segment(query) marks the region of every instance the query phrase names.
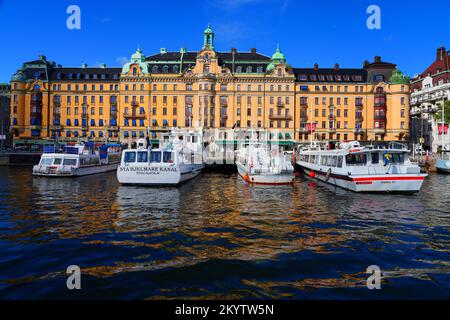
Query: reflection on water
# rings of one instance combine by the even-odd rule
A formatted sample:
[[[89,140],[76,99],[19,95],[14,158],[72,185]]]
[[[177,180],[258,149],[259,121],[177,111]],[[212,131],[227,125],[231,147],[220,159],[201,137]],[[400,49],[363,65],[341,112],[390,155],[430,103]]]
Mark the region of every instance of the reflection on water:
[[[423,192],[416,195],[360,195],[302,178],[293,186],[275,187],[249,186],[235,175],[206,174],[177,188],[148,188],[119,186],[114,173],[74,179],[33,178],[27,169],[0,168],[0,297],[9,298],[226,298],[411,298],[450,297],[450,258],[449,176],[431,175],[425,184]],[[83,290],[75,293],[65,289],[66,267],[73,264],[80,265],[83,273]],[[379,265],[384,275],[381,292],[367,291],[365,269],[372,264]]]

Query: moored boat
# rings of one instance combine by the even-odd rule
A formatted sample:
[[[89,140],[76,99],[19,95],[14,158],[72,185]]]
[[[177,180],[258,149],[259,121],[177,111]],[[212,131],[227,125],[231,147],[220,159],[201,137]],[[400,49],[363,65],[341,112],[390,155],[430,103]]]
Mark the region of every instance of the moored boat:
[[[420,191],[426,175],[420,173],[420,167],[409,160],[409,152],[404,144],[392,143],[386,148],[361,147],[357,141],[348,143],[342,143],[339,149],[324,149],[320,147],[306,149],[299,151],[297,164],[311,177],[345,189],[357,192],[405,192],[412,193]]]
[[[128,149],[123,151],[122,156],[121,163],[117,170],[117,177],[120,183],[126,185],[145,185],[149,186],[168,185],[177,185],[197,177],[201,172],[204,167],[202,144],[202,132],[191,130],[187,131],[177,130],[170,133],[162,137],[162,145],[160,148],[152,149],[142,146],[136,149]]]
[[[60,147],[52,146],[48,146],[44,148],[39,164],[33,167],[33,175],[37,176],[52,177],[74,177],[83,176],[107,172],[116,170],[120,162],[121,146],[117,144],[96,145],[90,141],[83,144],[77,144],[74,146],[64,146]]]
[[[436,168],[438,172],[446,173],[450,173],[450,155],[447,150],[447,152],[442,154],[440,158],[436,160]]]
[[[259,141],[250,141],[245,143],[236,153],[236,159],[235,163],[239,174],[246,182],[253,184],[276,185],[284,185],[293,183],[295,180],[295,175],[294,168],[291,162],[292,160],[292,155],[287,152],[280,151],[277,146],[273,146],[270,148],[266,143]]]

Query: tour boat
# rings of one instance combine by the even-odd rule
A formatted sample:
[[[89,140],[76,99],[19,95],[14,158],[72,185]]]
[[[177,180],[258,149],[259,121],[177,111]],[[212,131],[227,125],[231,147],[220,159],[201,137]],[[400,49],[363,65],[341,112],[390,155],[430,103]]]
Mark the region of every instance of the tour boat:
[[[145,185],[149,186],[168,185],[177,185],[197,177],[201,172],[204,167],[202,148],[203,144],[201,131],[192,130],[184,131],[172,131],[168,134],[162,136],[162,144],[160,148],[152,149],[146,147],[140,146],[136,149],[128,149],[123,151],[122,156],[121,163],[117,170],[117,177],[120,183],[124,185]]]
[[[436,167],[437,171],[444,173],[450,173],[450,158],[449,151],[445,150],[447,151],[443,151],[441,156],[440,158],[436,160]]]
[[[337,149],[314,147],[299,151],[297,164],[311,177],[345,189],[357,192],[403,192],[412,193],[420,191],[426,175],[420,173],[420,167],[409,160],[409,152],[404,144],[394,143],[390,143],[388,147],[384,149],[371,147],[361,147],[358,141],[344,143]]]
[[[93,142],[87,142],[84,144],[77,144],[74,146],[61,146],[59,149],[55,146],[45,146],[39,164],[33,167],[33,175],[37,176],[54,177],[74,177],[83,176],[107,172],[116,170],[120,163],[121,146],[117,144],[109,144],[96,146]]]
[[[236,159],[235,163],[239,174],[246,182],[253,184],[278,185],[284,185],[293,183],[295,180],[294,168],[292,164],[292,155],[286,152],[281,152],[277,146],[273,146],[269,148],[268,144],[260,141],[251,141],[244,144],[236,153]]]

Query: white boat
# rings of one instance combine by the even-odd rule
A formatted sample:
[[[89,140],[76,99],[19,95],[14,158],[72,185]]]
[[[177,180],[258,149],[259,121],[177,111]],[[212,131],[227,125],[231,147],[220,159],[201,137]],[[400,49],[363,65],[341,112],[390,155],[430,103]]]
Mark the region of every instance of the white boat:
[[[204,167],[202,144],[202,131],[173,131],[166,135],[162,136],[162,147],[155,149],[151,149],[141,146],[136,149],[123,150],[121,163],[117,170],[117,177],[120,183],[126,185],[176,185],[185,182],[198,176]]]
[[[236,153],[236,159],[235,163],[239,174],[246,182],[253,184],[276,185],[281,185],[292,184],[295,180],[295,175],[294,168],[291,162],[292,160],[292,153],[283,152],[279,150],[278,146],[274,146],[270,149],[266,143],[258,141],[250,141],[245,143]]]
[[[330,150],[319,147],[311,147],[308,149],[299,151],[297,164],[311,177],[345,189],[357,192],[408,192],[412,193],[420,191],[426,175],[420,173],[420,167],[409,160],[409,152],[404,144],[394,143],[390,143],[387,149],[368,147],[361,147],[357,141],[341,144],[339,149]]]
[[[446,173],[450,173],[450,156],[447,150],[447,153],[443,153],[440,158],[436,160],[436,168],[438,172]]]
[[[88,142],[84,144],[77,144],[74,146],[63,146],[59,148],[55,146],[48,146],[44,148],[39,164],[33,167],[33,175],[37,176],[54,177],[74,177],[83,176],[107,172],[116,170],[120,162],[121,146],[116,144],[111,144],[96,146],[93,142]]]

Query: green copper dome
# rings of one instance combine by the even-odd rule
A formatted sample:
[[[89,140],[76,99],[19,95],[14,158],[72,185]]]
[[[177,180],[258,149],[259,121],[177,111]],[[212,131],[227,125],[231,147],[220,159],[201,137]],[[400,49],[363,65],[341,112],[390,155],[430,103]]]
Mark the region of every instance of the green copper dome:
[[[286,60],[285,56],[281,51],[279,46],[278,44],[276,52],[272,55],[272,61],[280,63],[282,63],[286,62]]]
[[[209,23],[208,26],[205,30],[204,33],[204,42],[203,49],[209,49],[214,50],[214,32],[211,27]]]
[[[391,77],[391,83],[394,84],[409,84],[410,80],[410,78],[406,75],[403,74],[399,69],[395,69]]]
[[[137,50],[131,57],[131,62],[136,63],[140,62],[144,62],[145,60],[145,56],[139,46]]]

